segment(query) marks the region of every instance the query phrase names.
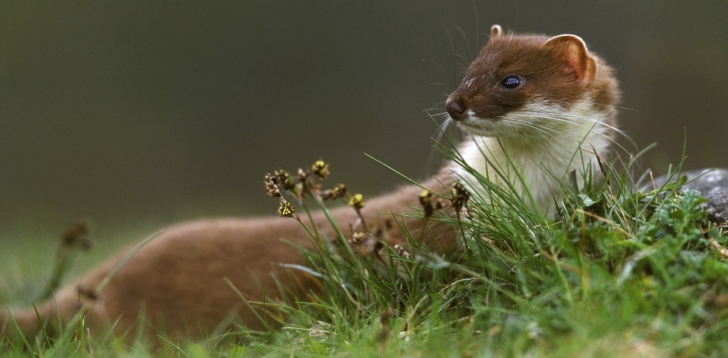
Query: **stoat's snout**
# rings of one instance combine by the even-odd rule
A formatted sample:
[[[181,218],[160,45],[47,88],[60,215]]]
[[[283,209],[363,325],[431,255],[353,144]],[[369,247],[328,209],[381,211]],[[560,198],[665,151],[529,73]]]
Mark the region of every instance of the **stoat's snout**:
[[[468,94],[462,93],[459,89],[451,94],[448,98],[445,107],[452,121],[462,129],[474,135],[485,136],[493,136],[495,133],[494,128],[494,121],[487,117],[481,116],[472,110],[470,103],[471,101],[467,99]]]
[[[467,108],[461,96],[456,93],[454,93],[447,99],[445,108],[448,113],[450,117],[453,121],[457,122],[464,118]]]

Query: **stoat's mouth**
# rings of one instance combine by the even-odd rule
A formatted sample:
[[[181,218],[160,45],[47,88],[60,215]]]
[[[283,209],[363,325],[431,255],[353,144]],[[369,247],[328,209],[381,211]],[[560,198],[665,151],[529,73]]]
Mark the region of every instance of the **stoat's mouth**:
[[[456,124],[463,129],[467,131],[478,130],[482,130],[482,128],[474,124],[462,121],[460,121],[456,122]]]
[[[455,124],[472,135],[478,136],[493,137],[498,135],[499,131],[499,126],[495,125],[492,120],[486,119],[478,118],[470,116],[454,122],[457,123]]]

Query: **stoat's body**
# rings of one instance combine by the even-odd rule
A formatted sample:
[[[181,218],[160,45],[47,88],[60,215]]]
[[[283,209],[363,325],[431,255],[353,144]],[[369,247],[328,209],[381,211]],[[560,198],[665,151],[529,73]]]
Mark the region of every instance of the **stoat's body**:
[[[513,174],[520,173],[534,197],[537,209],[544,213],[552,213],[554,200],[560,198],[559,183],[568,171],[595,164],[595,156],[589,153],[592,144],[603,157],[613,134],[614,106],[618,93],[610,68],[596,57],[588,53],[584,44],[577,36],[565,35],[550,38],[543,36],[503,35],[500,27],[494,25],[490,41],[470,67],[462,84],[448,99],[446,107],[452,119],[475,137],[462,145],[461,151],[469,165],[493,182],[503,184],[503,178],[512,182],[519,193],[524,190]],[[270,218],[207,220],[172,226],[133,256],[108,282],[97,298],[92,293],[125,256],[124,252],[55,294],[55,299],[37,305],[40,318],[47,323],[46,331],[52,333],[59,317],[65,325],[81,310],[87,313],[86,322],[91,329],[117,321],[116,332],[124,332],[136,324],[142,307],[145,319],[170,335],[200,337],[210,333],[228,317],[258,330],[264,326],[226,282],[225,278],[250,300],[276,300],[282,297],[272,273],[276,273],[285,290],[313,290],[304,277],[295,271],[286,273],[279,263],[306,264],[298,250],[281,238],[303,248],[312,249],[308,235],[293,219]],[[371,224],[378,213],[405,212],[418,205],[419,187],[407,186],[398,191],[369,200],[362,211]],[[425,236],[432,248],[452,248],[457,246],[457,235],[450,226],[431,222]],[[479,190],[472,176],[448,162],[436,177],[424,184],[434,190],[441,188],[440,182],[451,183],[463,179]],[[12,312],[23,334],[37,334],[41,327],[33,309]],[[353,210],[345,207],[332,211],[340,227],[347,227],[359,220]],[[17,332],[4,310],[0,310],[0,335],[17,336]],[[322,212],[313,214],[317,227],[329,237],[335,236]],[[424,221],[408,218],[406,224],[414,237],[420,237]],[[390,244],[405,242],[405,237],[394,225],[387,233]],[[507,164],[504,149],[513,163]],[[503,176],[496,174],[494,165]]]

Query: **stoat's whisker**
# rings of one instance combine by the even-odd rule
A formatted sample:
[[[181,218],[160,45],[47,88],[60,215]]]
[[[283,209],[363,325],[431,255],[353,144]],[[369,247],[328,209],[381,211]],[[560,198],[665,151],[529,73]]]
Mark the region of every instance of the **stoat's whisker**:
[[[528,117],[533,119],[537,119],[541,118],[551,120],[559,121],[577,126],[588,129],[592,129],[594,127],[591,125],[586,125],[572,121],[567,120],[561,117],[565,116],[561,113],[553,113],[545,112],[537,111],[539,112],[534,111],[521,116],[524,117]],[[594,123],[600,123],[602,122],[596,121],[591,122]]]
[[[545,113],[555,115],[562,117],[566,117],[570,118],[579,119],[595,123],[599,123],[598,124],[613,130],[621,135],[627,139],[631,140],[631,138],[623,131],[598,119],[578,115],[571,113],[566,112],[550,111],[538,111],[537,113]],[[558,118],[561,119],[563,118]]]
[[[527,122],[528,121],[518,121],[518,123],[527,127],[533,128],[538,130],[554,139],[557,139],[556,133],[562,137],[566,137],[578,143],[584,142],[585,138],[578,138],[565,132],[554,129],[549,127]],[[553,132],[556,134],[547,133],[546,130]],[[608,136],[607,139],[611,139]],[[602,134],[597,132],[596,132],[598,134]]]
[[[604,126],[613,130],[626,138],[631,140],[631,138],[623,131],[613,126],[603,122],[603,121],[583,116],[576,115],[574,114],[566,113],[562,116],[585,120],[598,123]]]
[[[447,116],[445,120],[442,124],[441,127],[443,131],[447,130],[448,126],[453,123],[452,119],[448,116]]]
[[[585,126],[575,122],[567,120],[561,117],[569,117],[570,116],[574,118],[590,121],[592,123],[599,124],[613,130],[621,135],[631,141],[631,138],[624,133],[623,131],[619,130],[614,127],[603,122],[586,117],[573,115],[563,115],[560,117],[554,116],[548,118],[555,120],[561,121],[579,126],[586,128],[590,128],[593,132],[594,130],[592,126]],[[596,133],[607,139],[626,153],[629,153],[629,150],[628,150],[617,142],[615,138],[595,130]]]
[[[549,119],[560,121],[578,126],[589,129],[589,131],[599,135],[618,147],[626,153],[630,152],[625,147],[618,143],[615,139],[610,136],[603,133],[595,129],[594,127],[590,126],[583,125],[554,116],[555,117],[549,117]],[[593,123],[604,124],[603,122],[595,122]],[[586,138],[581,138],[580,141],[585,139]]]
[[[598,134],[603,137],[607,140],[612,143],[612,145],[619,147],[620,149],[626,153],[629,153],[629,151],[612,138],[604,134],[597,131],[592,131],[597,134]],[[556,131],[555,129],[549,128],[545,126],[541,126],[542,128],[550,130],[569,137],[579,143],[585,142],[589,139],[587,138],[576,138],[567,134],[563,132]]]
[[[633,108],[625,107],[609,104],[601,104],[595,103],[594,106],[607,107],[617,108],[618,109],[631,111],[638,112],[638,110]]]
[[[593,126],[588,126],[572,121],[567,120],[566,118],[570,118],[575,119],[582,120],[611,129],[628,139],[632,139],[624,132],[598,119],[566,113],[559,112],[537,111],[532,111],[533,115],[529,115],[532,117],[539,118],[546,118],[564,122],[576,125],[585,128],[593,128]],[[543,116],[548,114],[548,117]]]
[[[448,116],[442,123],[440,126],[440,129],[438,129],[433,133],[431,137],[435,139],[438,143],[442,140],[443,134],[447,129],[453,122],[451,118]]]
[[[618,147],[627,154],[629,151],[610,136],[603,133],[595,129],[594,126],[588,125],[565,119],[562,117],[568,117],[568,115],[561,113],[538,112],[534,111],[534,114],[528,116],[534,118],[545,118],[551,120],[559,121],[584,128],[604,138]],[[579,138],[577,139],[567,134],[542,125],[537,125],[543,129],[547,129],[559,134],[567,136],[579,142],[583,141],[587,138]],[[581,119],[589,121],[590,123],[599,124],[612,128],[614,128],[598,120],[580,116],[571,116]],[[530,124],[536,126],[537,124],[522,120],[520,123],[524,125]],[[544,114],[548,114],[548,116],[544,116]],[[513,121],[513,117],[509,120]]]
[[[546,130],[549,130],[558,134],[565,135],[570,137],[572,137],[562,132],[557,131],[554,129],[537,125],[533,123],[529,123],[528,121],[515,119],[511,119],[512,122],[517,123],[521,125],[535,129],[548,136],[551,138],[555,139],[556,137],[555,135],[550,133],[546,132]]]

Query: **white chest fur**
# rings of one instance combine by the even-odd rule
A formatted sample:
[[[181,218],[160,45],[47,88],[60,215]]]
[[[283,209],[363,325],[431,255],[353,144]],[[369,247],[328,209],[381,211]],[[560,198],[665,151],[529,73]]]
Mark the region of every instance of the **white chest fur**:
[[[511,112],[497,122],[473,117],[466,120],[466,128],[481,127],[471,132],[493,136],[474,136],[460,147],[460,153],[467,164],[490,182],[508,188],[507,180],[514,190],[531,207],[550,217],[554,216],[557,202],[563,200],[562,183],[569,187],[569,172],[576,170],[578,187],[583,187],[583,173],[593,173],[597,179],[601,176],[592,145],[602,157],[608,150],[611,139],[608,134],[612,128],[602,122],[604,114],[594,109],[590,100],[583,100],[567,111],[554,104],[534,101],[522,110]],[[459,180],[464,180],[470,189],[479,192],[482,197],[490,202],[487,192],[475,177],[459,166],[454,171]]]

